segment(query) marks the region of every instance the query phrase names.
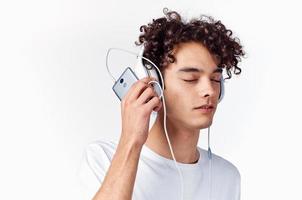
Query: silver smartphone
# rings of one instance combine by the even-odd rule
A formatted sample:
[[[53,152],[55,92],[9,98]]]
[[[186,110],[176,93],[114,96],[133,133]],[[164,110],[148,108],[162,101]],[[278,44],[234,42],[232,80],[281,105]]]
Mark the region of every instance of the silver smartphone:
[[[127,67],[116,82],[115,83],[112,88],[115,93],[120,100],[124,99],[123,98],[127,93],[130,88],[135,82],[139,80],[138,78],[130,67]]]

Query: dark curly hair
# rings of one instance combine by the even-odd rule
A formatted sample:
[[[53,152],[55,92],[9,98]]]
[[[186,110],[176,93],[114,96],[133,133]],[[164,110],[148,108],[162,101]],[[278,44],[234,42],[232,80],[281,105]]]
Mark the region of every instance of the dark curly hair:
[[[241,60],[241,56],[245,55],[239,40],[240,39],[232,37],[232,31],[228,29],[222,24],[220,20],[216,21],[211,16],[201,15],[200,19],[192,19],[186,23],[176,11],[169,11],[166,7],[163,10],[165,17],[154,19],[149,24],[140,26],[140,33],[139,40],[134,42],[137,46],[144,45],[144,51],[143,56],[154,62],[159,68],[161,70],[170,63],[175,62],[175,58],[173,55],[173,50],[176,45],[180,43],[191,42],[199,42],[208,49],[210,53],[216,57],[219,63],[217,67],[226,68],[226,72],[228,77],[224,79],[230,79],[232,76],[231,69],[235,75],[241,74],[241,69],[237,65]]]

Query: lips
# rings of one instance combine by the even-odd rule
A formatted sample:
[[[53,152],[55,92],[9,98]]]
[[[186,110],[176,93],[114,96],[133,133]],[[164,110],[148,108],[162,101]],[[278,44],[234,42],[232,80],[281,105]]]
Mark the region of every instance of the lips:
[[[214,106],[210,104],[206,104],[195,108],[196,109],[201,109],[199,108],[206,109],[213,109],[214,107]]]
[[[194,109],[197,111],[204,114],[209,114],[213,112],[214,110],[214,106],[210,104],[207,104],[200,106]]]

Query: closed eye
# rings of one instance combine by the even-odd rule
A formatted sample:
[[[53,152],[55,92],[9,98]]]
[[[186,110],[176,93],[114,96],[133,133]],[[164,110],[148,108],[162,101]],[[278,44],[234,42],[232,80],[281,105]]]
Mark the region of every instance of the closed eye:
[[[183,80],[186,82],[193,82],[198,80],[196,79],[192,80]]]
[[[211,79],[212,81],[220,83],[222,81],[219,80]]]
[[[196,79],[192,80],[183,80],[186,82],[194,82],[198,80]],[[210,80],[216,82],[220,83],[222,81],[218,80],[212,79]]]

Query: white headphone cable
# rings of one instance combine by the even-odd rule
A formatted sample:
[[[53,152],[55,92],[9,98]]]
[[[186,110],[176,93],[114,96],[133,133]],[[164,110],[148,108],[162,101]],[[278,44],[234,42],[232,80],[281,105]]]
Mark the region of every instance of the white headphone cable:
[[[208,128],[208,153],[209,163],[209,167],[208,172],[209,170],[209,194],[208,199],[211,200],[212,192],[212,154],[210,146],[210,125]]]

